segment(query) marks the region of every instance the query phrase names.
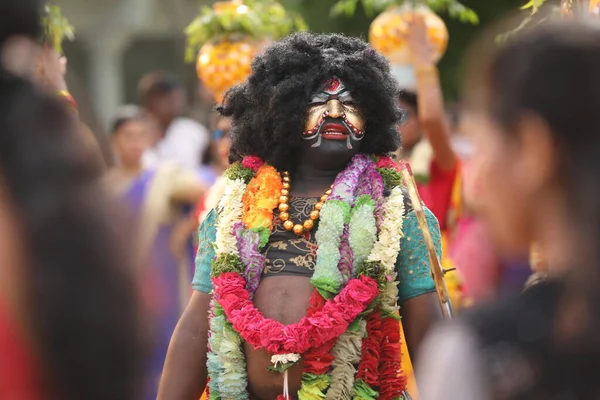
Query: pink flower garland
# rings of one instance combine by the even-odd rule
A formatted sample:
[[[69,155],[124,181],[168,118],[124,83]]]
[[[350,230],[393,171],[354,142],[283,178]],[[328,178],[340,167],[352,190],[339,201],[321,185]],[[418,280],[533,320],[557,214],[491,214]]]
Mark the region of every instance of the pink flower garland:
[[[401,166],[389,157],[387,156],[378,156],[378,159],[375,165],[376,168],[388,168],[393,169],[399,172],[401,171]]]
[[[214,293],[218,302],[222,307],[228,319],[242,338],[256,349],[264,348],[271,354],[283,354],[290,353],[303,354],[310,349],[320,347],[325,343],[338,337],[346,331],[350,323],[370,305],[379,294],[377,283],[374,279],[364,276],[350,280],[344,289],[334,298],[326,302],[322,310],[309,317],[305,317],[298,323],[291,325],[284,325],[274,320],[265,318],[261,312],[252,303],[249,292],[245,289],[246,283],[243,277],[237,273],[230,272],[213,279]]]

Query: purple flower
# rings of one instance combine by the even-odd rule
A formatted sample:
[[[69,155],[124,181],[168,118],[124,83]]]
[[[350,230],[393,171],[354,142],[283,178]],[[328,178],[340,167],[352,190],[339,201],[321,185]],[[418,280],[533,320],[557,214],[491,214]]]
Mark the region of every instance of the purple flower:
[[[345,170],[338,175],[334,182],[331,195],[329,197],[330,200],[337,200],[344,201],[353,206],[355,192],[360,178],[369,164],[373,163],[367,155],[360,153],[355,155]]]
[[[372,164],[371,167],[368,171],[368,179],[371,183],[372,187],[371,197],[375,200],[376,204],[375,211],[374,215],[375,215],[378,233],[383,221],[383,204],[385,199],[384,196],[384,191],[385,187],[383,179],[376,169]]]
[[[340,260],[338,266],[339,271],[342,276],[343,282],[345,284],[353,274],[352,270],[353,262],[353,253],[350,246],[349,239],[349,225],[345,224],[343,233],[341,238],[340,247]]]
[[[245,266],[244,274],[246,281],[246,288],[252,297],[259,285],[266,259],[265,255],[260,252],[258,248],[260,243],[260,237],[259,233],[254,231],[245,229],[244,224],[238,221],[233,228],[237,241],[238,250],[240,254],[240,258]]]

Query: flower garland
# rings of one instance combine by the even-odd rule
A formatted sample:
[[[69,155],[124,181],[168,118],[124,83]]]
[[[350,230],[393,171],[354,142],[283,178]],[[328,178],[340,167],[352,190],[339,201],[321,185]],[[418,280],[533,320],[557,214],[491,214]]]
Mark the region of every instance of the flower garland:
[[[277,207],[279,196],[283,183],[280,175],[275,168],[264,163],[257,171],[255,176],[249,183],[242,199],[243,207],[243,221],[246,227],[257,231],[265,229],[268,229],[269,234],[272,229],[273,215],[273,210]]]
[[[226,187],[221,201],[219,204],[219,217],[216,226],[216,233],[215,244],[217,256],[224,254],[238,254],[236,237],[232,233],[232,228],[236,222],[240,220],[242,216],[242,198],[246,189],[246,183],[241,179],[230,179]]]
[[[379,294],[377,284],[374,279],[364,276],[351,280],[345,288],[333,299],[325,304],[322,310],[309,317],[302,318],[300,322],[292,325],[284,325],[274,320],[265,318],[259,310],[253,305],[248,292],[245,288],[246,283],[244,279],[239,273],[227,272],[213,278],[213,289],[218,302],[236,331],[250,344],[256,349],[266,349],[269,353],[279,354],[294,353],[303,354],[311,348],[321,346],[326,342],[336,338],[346,331],[348,325],[372,303]]]
[[[343,276],[339,269],[339,265],[341,258],[340,246],[345,223],[347,223],[350,216],[351,208],[354,204],[354,197],[360,177],[370,163],[367,156],[358,153],[348,167],[335,178],[331,193],[320,213],[321,217],[319,228],[315,234],[317,246],[317,259],[311,283],[325,298],[330,298],[338,292],[343,282]]]
[[[405,386],[396,369],[375,381],[372,374],[399,363],[399,356],[381,354],[381,349],[394,349],[400,340],[385,330],[398,323],[389,315],[398,309],[392,296],[397,293],[394,264],[398,255],[403,215],[403,200],[400,176],[394,163],[387,157],[369,157],[359,153],[335,180],[331,194],[321,211],[320,225],[315,235],[318,247],[316,267],[311,282],[315,290],[307,315],[299,323],[287,326],[266,318],[254,307],[251,298],[259,283],[265,259],[260,251],[268,241],[272,229],[273,213],[282,184],[279,172],[256,157],[246,157],[241,164],[235,164],[226,172],[227,188],[219,205],[220,215],[217,223],[216,258],[213,264],[213,314],[211,322],[209,366],[211,398],[247,398],[245,366],[241,344],[242,339],[256,348],[263,348],[274,354],[275,369],[284,371],[303,355],[305,365],[301,389],[298,394],[300,399],[332,399],[353,398],[375,399],[378,385],[393,383],[385,393],[396,393]],[[361,341],[360,327],[365,325],[360,316],[367,315],[367,337]],[[355,380],[353,364],[362,359]],[[387,198],[383,196],[384,186],[392,192]],[[384,338],[396,344],[385,347]],[[286,383],[282,399],[287,398]]]

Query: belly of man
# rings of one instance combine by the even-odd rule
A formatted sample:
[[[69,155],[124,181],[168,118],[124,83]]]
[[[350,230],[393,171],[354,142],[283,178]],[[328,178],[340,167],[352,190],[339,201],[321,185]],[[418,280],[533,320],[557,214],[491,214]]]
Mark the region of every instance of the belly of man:
[[[305,315],[308,307],[310,297],[314,289],[310,283],[310,279],[306,277],[288,276],[274,276],[263,278],[254,298],[254,304],[266,317],[288,325],[299,322]],[[254,350],[251,345],[245,343],[245,351],[248,373],[248,389],[252,400],[272,400],[283,393],[283,374],[276,372],[267,371],[271,364],[271,355],[264,350]],[[296,394],[301,385],[302,369],[302,362],[288,370],[289,384],[289,391],[293,399],[297,398]]]

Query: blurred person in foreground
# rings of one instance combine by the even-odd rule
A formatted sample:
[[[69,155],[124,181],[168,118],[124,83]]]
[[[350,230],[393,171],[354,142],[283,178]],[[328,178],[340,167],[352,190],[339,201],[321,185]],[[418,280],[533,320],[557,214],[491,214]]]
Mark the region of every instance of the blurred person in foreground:
[[[148,166],[155,166],[162,162],[175,162],[190,170],[197,170],[203,164],[203,156],[210,142],[209,133],[205,127],[194,120],[183,116],[186,108],[186,96],[184,88],[177,77],[171,74],[160,72],[155,72],[142,77],[139,86],[139,93],[141,104],[158,125],[158,136],[153,144],[144,155],[144,163]]]
[[[424,18],[417,15],[411,22],[411,27],[408,31],[406,39],[412,58],[412,66],[415,72],[416,88],[406,88],[400,92],[399,98],[400,106],[406,113],[403,122],[399,127],[402,137],[402,148],[398,156],[410,163],[417,182],[420,195],[423,201],[439,221],[442,232],[443,251],[446,255],[462,211],[460,163],[451,143],[451,127],[445,109],[442,89],[438,70],[435,63],[435,49],[428,36]],[[455,270],[446,274],[446,279],[455,309],[460,309],[463,304],[462,284],[460,276]],[[449,257],[444,259],[444,268],[449,270],[455,267]]]
[[[191,291],[190,283],[194,256],[192,245],[191,236],[176,238],[181,242],[173,245],[173,235],[178,225],[187,220],[185,209],[196,204],[205,190],[194,174],[173,163],[164,163],[154,168],[145,168],[142,162],[143,153],[150,145],[154,128],[152,120],[137,106],[127,106],[119,110],[111,126],[111,137],[117,165],[106,174],[106,182],[115,194],[124,201],[126,207],[131,213],[138,231],[138,244],[134,251],[142,268],[139,273],[144,283],[146,299],[150,302],[153,320],[153,327],[150,333],[153,344],[153,351],[150,363],[150,386],[145,399],[155,399],[158,382],[171,334],[174,329],[183,308],[188,302]]]
[[[600,366],[600,242],[600,118],[600,28],[579,23],[554,22],[531,31],[521,31],[517,37],[488,54],[480,47],[468,70],[467,113],[469,132],[473,135],[477,150],[475,156],[480,166],[480,203],[498,248],[507,256],[527,255],[532,242],[538,243],[549,262],[548,278],[530,288],[521,295],[482,309],[432,335],[425,347],[421,363],[422,393],[425,400],[446,399],[475,400],[498,399],[596,399],[600,397],[600,382],[596,376]],[[490,48],[492,40],[484,42]]]
[[[42,31],[36,41],[28,40],[22,36],[14,36],[6,41],[1,56],[4,67],[12,73],[34,82],[41,89],[52,95],[56,96],[68,106],[72,113],[73,118],[79,119],[77,102],[69,92],[65,78],[67,67],[67,59],[56,47],[57,38],[51,33],[63,30],[65,21],[57,22],[54,16],[47,15],[48,10],[44,10],[41,17]],[[97,165],[99,170],[105,166],[98,140],[86,125],[79,122],[76,127],[79,136],[84,139],[85,151],[88,157],[92,159]]]
[[[9,72],[3,63],[0,67],[0,399],[28,400],[136,399],[140,388],[143,346],[141,321],[142,313],[137,301],[136,288],[131,275],[132,269],[121,250],[107,201],[97,179],[97,167],[86,156],[83,143],[70,110],[54,96],[39,90],[32,82],[16,75],[14,69]],[[3,0],[0,4],[0,52],[17,41],[36,43],[41,34],[39,2],[31,0]]]

